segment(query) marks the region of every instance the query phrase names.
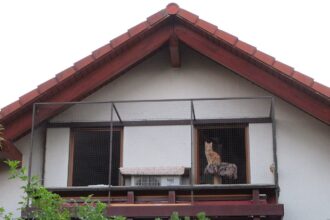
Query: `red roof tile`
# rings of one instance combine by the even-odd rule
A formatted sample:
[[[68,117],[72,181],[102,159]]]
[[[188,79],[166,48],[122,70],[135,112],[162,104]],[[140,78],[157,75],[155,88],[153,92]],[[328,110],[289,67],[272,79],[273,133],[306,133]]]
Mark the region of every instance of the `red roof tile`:
[[[312,86],[312,85],[314,82],[313,78],[310,77],[299,72],[295,71],[294,72],[292,76],[293,78],[302,83],[306,85],[307,86]]]
[[[93,57],[96,59],[98,59],[111,52],[112,50],[111,44],[110,43],[103,46],[92,52]]]
[[[151,25],[154,25],[167,17],[168,15],[166,10],[162,10],[152,15],[147,18],[147,22]]]
[[[256,48],[253,46],[242,41],[238,40],[235,45],[235,47],[245,52],[246,53],[250,54],[248,55],[252,55],[256,52]]]
[[[232,45],[235,45],[238,40],[238,38],[237,37],[230,34],[226,32],[219,29],[218,29],[215,34],[215,37]]]
[[[23,105],[32,101],[36,99],[37,99],[40,94],[38,90],[39,89],[35,89],[25,94],[19,98],[19,101],[21,105]]]
[[[61,72],[56,75],[56,80],[57,78],[58,82],[61,82],[67,79],[72,76],[76,73],[75,69],[73,67],[69,67],[69,68]]]
[[[168,14],[172,15],[177,14],[179,10],[179,6],[175,3],[171,3],[167,5],[166,10]]]
[[[112,40],[111,41],[110,43],[113,48],[115,48],[126,42],[130,37],[128,33],[125,33],[117,37]]]
[[[330,88],[324,85],[317,82],[314,82],[313,86],[312,84],[312,88],[316,90],[318,92],[322,94],[324,94],[329,97],[330,97]]]
[[[45,92],[49,89],[54,88],[52,87],[56,86],[57,82],[56,78],[51,78],[53,79],[50,79],[47,81],[43,83],[38,86],[38,90],[40,93],[40,94]]]
[[[262,62],[271,66],[274,64],[275,60],[275,58],[266,54],[261,51],[258,50],[254,55],[255,58]]]
[[[213,35],[218,29],[217,26],[214,25],[208,22],[201,19],[199,19],[196,23],[195,25],[200,28],[209,33]]]
[[[280,71],[280,72],[285,74],[289,76],[291,76],[293,74],[294,70],[293,68],[281,62],[277,61],[275,61],[275,62],[272,66],[276,69]]]
[[[149,27],[149,26],[147,22],[143,22],[129,29],[128,32],[131,38],[132,37],[133,37],[141,33],[142,32],[146,31]]]
[[[190,12],[183,9],[180,9],[177,15],[179,17],[189,22],[190,23],[195,24],[199,18],[198,16]]]
[[[92,63],[93,63],[94,59],[95,58],[91,55],[87,56],[80,60],[74,63],[74,68],[76,71],[80,71],[82,69],[86,67]]]
[[[1,109],[1,112],[3,116],[3,118],[9,115],[15,111],[17,111],[21,106],[21,105],[19,101],[19,100],[16,101],[8,105]]]

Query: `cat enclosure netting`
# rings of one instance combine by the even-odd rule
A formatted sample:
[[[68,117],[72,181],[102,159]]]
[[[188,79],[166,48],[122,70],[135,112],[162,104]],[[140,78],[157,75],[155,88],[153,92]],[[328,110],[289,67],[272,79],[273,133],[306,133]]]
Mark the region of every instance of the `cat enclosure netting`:
[[[87,186],[115,186],[151,184],[159,186],[178,185],[221,184],[276,184],[277,180],[276,161],[276,148],[273,99],[269,97],[244,97],[242,98],[184,99],[162,100],[141,100],[97,102],[41,103],[36,103],[34,106],[29,175],[39,175],[46,187]],[[131,173],[127,173],[128,168]]]

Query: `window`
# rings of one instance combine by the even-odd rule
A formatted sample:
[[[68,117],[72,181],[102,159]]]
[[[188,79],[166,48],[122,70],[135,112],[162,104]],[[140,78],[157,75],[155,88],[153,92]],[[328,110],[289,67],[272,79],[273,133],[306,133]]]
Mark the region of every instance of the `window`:
[[[135,177],[134,178],[134,185],[137,186],[159,186],[161,185],[161,181],[160,177],[154,176],[137,176]]]
[[[247,144],[246,137],[247,139],[247,125],[243,125],[238,125],[208,126],[198,127],[197,130],[197,154],[196,162],[197,160],[196,169],[197,174],[195,181],[200,184],[213,184],[215,180],[214,181],[214,176],[204,171],[208,165],[205,149],[205,142],[211,143],[213,150],[216,154],[220,155],[221,161],[229,164],[233,164],[236,168],[237,178],[226,176],[222,176],[221,179],[222,184],[243,184],[249,182],[249,174],[247,154],[248,153]]]
[[[110,147],[110,133],[109,129],[93,129],[87,128],[85,129],[74,129],[72,133],[70,152],[70,157],[69,180],[68,185],[73,186],[83,186],[103,184],[108,186],[109,178],[109,169]],[[112,161],[112,166],[111,185],[119,185],[119,172],[121,153],[121,129],[114,129],[113,134]]]

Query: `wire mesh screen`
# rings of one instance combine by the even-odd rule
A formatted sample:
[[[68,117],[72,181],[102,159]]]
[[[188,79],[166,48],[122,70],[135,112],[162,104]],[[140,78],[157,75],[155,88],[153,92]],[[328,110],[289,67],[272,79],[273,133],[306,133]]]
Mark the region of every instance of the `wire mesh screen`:
[[[158,100],[76,103],[42,103],[38,104],[34,115],[35,133],[33,144],[35,148],[32,152],[37,156],[32,161],[40,164],[36,158],[43,158],[44,167],[34,172],[44,173],[47,180],[48,186],[65,186],[69,181],[74,186],[82,186],[104,184],[109,184],[109,172],[111,175],[111,185],[119,185],[120,174],[119,169],[121,165],[135,167],[147,166],[152,167],[159,167],[180,166],[190,169],[190,183],[207,184],[235,184],[254,183],[268,183],[272,181],[272,174],[260,174],[269,170],[269,165],[273,163],[270,119],[271,107],[271,98],[238,98],[182,100]],[[45,153],[37,149],[44,143],[39,136],[38,130],[41,123],[46,134]],[[261,150],[264,158],[262,161],[256,161]],[[112,147],[110,142],[111,126],[115,128],[112,134]],[[32,165],[31,169],[35,170],[36,165]],[[110,160],[110,149],[112,152]],[[112,168],[110,173],[109,166]],[[58,174],[54,175],[59,170]]]
[[[190,101],[154,101],[152,102],[121,102],[115,104],[121,117],[125,121],[141,121],[162,120],[171,120],[190,119]]]
[[[211,127],[206,125],[198,127],[198,156],[197,160],[199,180],[199,184],[212,184],[216,183],[229,184],[242,184],[247,183],[246,146],[247,145],[245,135],[246,126],[242,124],[240,125],[220,125],[218,124]]]
[[[271,99],[225,99],[223,100],[200,100],[194,101],[194,107],[197,120],[198,119],[231,119],[252,118],[269,117],[271,103]]]
[[[110,150],[110,134],[109,130],[91,129],[79,129],[74,131],[73,136],[74,147],[73,152],[73,160],[72,183],[73,186],[82,186],[103,184],[107,185],[109,181],[109,176]],[[113,131],[113,137],[112,160],[111,159],[112,167],[111,185],[118,185],[119,177],[120,155],[120,131]]]
[[[111,103],[75,103],[73,104],[67,104],[63,105],[61,114],[56,115],[56,116],[51,119],[51,122],[55,123],[82,122],[110,122]],[[113,121],[118,121],[118,118],[116,114],[113,114]]]

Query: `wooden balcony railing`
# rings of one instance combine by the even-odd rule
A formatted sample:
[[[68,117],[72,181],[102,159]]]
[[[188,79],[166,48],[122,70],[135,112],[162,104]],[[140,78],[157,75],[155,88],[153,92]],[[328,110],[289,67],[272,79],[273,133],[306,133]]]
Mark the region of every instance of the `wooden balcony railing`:
[[[93,194],[95,199],[108,203],[106,211],[108,216],[121,215],[131,218],[138,218],[143,219],[157,217],[166,217],[170,216],[172,212],[177,211],[183,216],[194,216],[199,212],[204,212],[213,219],[282,219],[284,212],[284,206],[277,203],[277,196],[278,188],[274,185],[262,185],[237,184],[233,185],[203,185],[181,186],[155,187],[129,187],[125,186],[97,187],[77,187],[49,188],[49,190],[60,195],[67,200],[69,208],[72,199],[79,203],[81,196],[87,196]]]

